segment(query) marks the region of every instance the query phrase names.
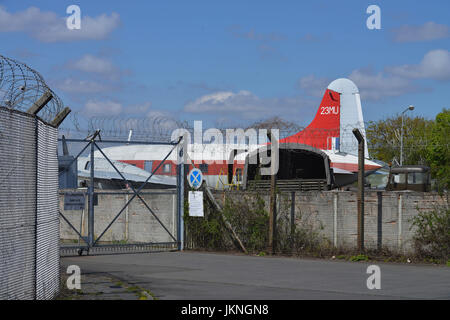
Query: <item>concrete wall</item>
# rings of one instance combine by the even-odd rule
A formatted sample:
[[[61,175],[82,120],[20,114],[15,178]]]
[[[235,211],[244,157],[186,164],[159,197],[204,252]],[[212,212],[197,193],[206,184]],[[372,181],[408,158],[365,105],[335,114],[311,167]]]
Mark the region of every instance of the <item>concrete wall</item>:
[[[399,252],[413,251],[413,242],[414,230],[411,219],[422,211],[431,211],[435,205],[443,204],[445,200],[438,195],[433,193],[403,192],[374,192],[365,192],[364,238],[365,247],[374,249],[379,248],[387,248]],[[320,231],[321,235],[337,247],[348,248],[357,248],[357,193],[345,191],[327,191],[325,192],[310,192],[304,193],[296,192],[295,197],[295,223],[299,225],[305,223]],[[278,198],[278,218],[283,216],[289,220],[291,205],[291,194],[281,194]],[[253,192],[228,192],[225,196],[237,201],[257,195]],[[257,192],[265,202],[267,211],[270,197],[268,193]],[[216,192],[216,199],[222,202],[224,198],[222,193]]]
[[[444,200],[439,195],[432,193],[400,192],[374,192],[365,192],[365,231],[364,235],[366,248],[380,248],[385,247],[394,251],[407,252],[413,249],[412,239],[415,231],[412,227],[411,219],[421,211],[429,211],[437,204],[443,204]],[[337,247],[348,248],[355,248],[357,236],[357,193],[346,191],[329,191],[325,192],[295,193],[295,221],[297,225],[307,223],[315,229],[320,231],[321,235]],[[132,243],[141,242],[172,242],[173,240],[146,208],[139,199],[135,198],[102,238],[103,241]],[[133,194],[119,191],[119,194],[98,194],[98,204],[95,208],[95,236],[99,236]],[[176,194],[162,190],[157,190],[158,194],[142,195],[150,207],[172,234],[176,237],[177,230],[176,215]],[[87,200],[85,211],[64,210],[64,196],[60,195],[60,210],[79,231],[83,220],[82,235],[87,236],[88,219],[87,214]],[[235,201],[245,201],[250,197],[256,197],[256,193],[236,191],[223,193],[218,190],[215,194],[215,199],[222,203],[226,197],[231,197]],[[278,218],[283,216],[289,220],[291,208],[291,193],[286,193],[278,197]],[[61,240],[78,240],[76,233],[69,227],[67,223],[61,220]],[[269,193],[257,192],[264,199],[267,211],[269,204]]]
[[[135,197],[110,228],[101,239],[101,241],[127,243],[158,242],[172,242],[174,241],[154,217],[148,210],[139,198]],[[142,197],[164,225],[176,239],[177,233],[177,217],[176,195],[175,191],[159,190],[151,190],[152,194],[141,194]],[[94,230],[95,239],[100,235],[133,195],[134,194],[119,190],[116,194],[110,194],[100,191],[98,195],[98,204],[94,208],[95,217]],[[64,215],[77,230],[81,232],[83,236],[87,236],[88,224],[88,203],[86,195],[85,210],[64,210],[64,196],[63,192],[74,192],[77,190],[62,190],[59,196],[59,206],[61,211]],[[74,230],[61,218],[60,229],[61,239],[64,241],[78,241],[78,236]]]

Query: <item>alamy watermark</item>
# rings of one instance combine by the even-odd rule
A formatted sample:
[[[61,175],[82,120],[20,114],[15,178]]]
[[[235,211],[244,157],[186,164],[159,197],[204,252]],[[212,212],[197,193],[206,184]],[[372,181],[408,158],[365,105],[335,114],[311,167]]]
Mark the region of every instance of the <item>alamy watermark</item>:
[[[366,19],[366,25],[369,30],[380,30],[381,28],[381,10],[379,6],[377,5],[371,5],[367,8],[366,13],[371,15]]]
[[[367,278],[366,284],[368,289],[370,290],[377,289],[377,290],[381,289],[381,270],[379,266],[375,265],[369,265],[367,269],[366,273],[371,275]]]
[[[69,290],[73,290],[75,289],[80,290],[81,288],[81,271],[79,266],[75,265],[69,265],[67,269],[66,273],[70,275],[66,281],[66,285]]]
[[[229,129],[221,130],[214,128],[210,128],[203,132],[202,121],[194,121],[193,138],[190,131],[186,129],[180,128],[173,131],[170,140],[175,141],[182,137],[183,150],[188,150],[183,155],[177,158],[176,164],[189,164],[189,160],[196,164],[204,163],[209,164],[232,164],[236,161],[242,163],[246,162],[244,156],[249,155],[248,160],[249,164],[261,165],[260,175],[273,175],[277,173],[279,168],[279,129],[257,129],[252,128],[246,129]]]
[[[66,25],[69,30],[77,30],[81,29],[81,10],[79,6],[77,5],[71,5],[67,7],[66,12],[66,13],[71,15],[66,19]]]

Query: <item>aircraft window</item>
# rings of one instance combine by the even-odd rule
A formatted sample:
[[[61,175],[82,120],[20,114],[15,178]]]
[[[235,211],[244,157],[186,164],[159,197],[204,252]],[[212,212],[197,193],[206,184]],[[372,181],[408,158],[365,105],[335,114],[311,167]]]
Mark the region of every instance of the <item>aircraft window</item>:
[[[144,164],[144,170],[148,172],[152,172],[153,166],[153,161],[145,161]]]
[[[163,167],[163,173],[170,173],[171,171],[171,164],[164,164]]]
[[[202,173],[207,173],[208,171],[208,164],[201,164],[200,163],[199,168]]]

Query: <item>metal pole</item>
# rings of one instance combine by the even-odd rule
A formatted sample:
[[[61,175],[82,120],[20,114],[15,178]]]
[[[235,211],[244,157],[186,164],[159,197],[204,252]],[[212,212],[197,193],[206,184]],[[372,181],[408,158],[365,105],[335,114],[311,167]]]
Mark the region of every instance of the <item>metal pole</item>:
[[[401,118],[402,122],[401,127],[401,147],[400,154],[400,166],[404,165],[403,164],[403,136],[404,118],[404,114],[408,111],[412,111],[416,108],[415,107],[411,105],[401,113]]]
[[[94,146],[93,139],[90,143],[91,147],[90,160],[90,183],[88,191],[89,200],[88,215],[88,236],[89,246],[92,247],[94,243]]]
[[[364,159],[365,161],[364,154],[364,138],[358,129],[354,129],[353,132],[358,141],[358,207],[357,230],[357,238],[358,248],[360,252],[364,252]]]
[[[291,228],[291,235],[292,237],[295,231],[295,192],[291,192],[291,210],[290,214],[291,214],[290,218]]]
[[[334,247],[337,247],[337,239],[338,241],[337,234],[337,216],[338,212],[337,208],[338,202],[338,195],[339,194],[335,193],[333,195],[333,243]]]
[[[403,196],[401,193],[398,198],[398,249],[401,250],[402,246],[402,212],[403,200]]]
[[[364,177],[365,173],[364,162],[365,161],[364,154],[364,140],[363,138],[358,148],[359,158],[358,162],[359,166],[359,174],[358,178],[359,192],[359,232],[360,236],[359,243],[359,249],[361,252],[364,251]]]
[[[182,251],[184,248],[184,210],[185,192],[187,189],[185,186],[185,160],[187,156],[187,143],[185,143],[186,139],[187,138],[183,137],[182,144],[180,140],[177,150],[178,163],[177,168],[177,230],[178,250]]]
[[[292,192],[291,195],[291,203],[290,222],[290,237],[291,235],[290,242],[291,250],[293,250],[294,239],[295,231],[295,192]]]
[[[403,131],[404,119],[403,114],[404,116],[404,111],[401,116],[402,123],[401,126],[401,148],[400,152],[401,150],[400,159],[400,166],[404,165],[403,164]]]
[[[269,220],[269,243],[268,250],[270,254],[274,254],[276,250],[275,245],[276,247],[276,193],[277,175],[275,171],[274,155],[275,151],[273,149],[275,141],[272,131],[270,131],[271,149],[271,178],[270,197]]]
[[[178,199],[177,203],[178,219],[177,237],[178,239],[178,250],[182,251],[184,248],[184,216],[183,218],[184,212],[184,178],[185,180],[184,173],[184,163],[178,165],[177,172],[178,170],[177,183],[177,187],[178,191],[177,195]]]

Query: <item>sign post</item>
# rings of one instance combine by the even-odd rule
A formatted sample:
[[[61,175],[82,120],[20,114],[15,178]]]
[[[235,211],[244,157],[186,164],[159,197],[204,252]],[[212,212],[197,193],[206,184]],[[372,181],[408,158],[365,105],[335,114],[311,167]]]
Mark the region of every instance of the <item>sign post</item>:
[[[198,217],[204,217],[203,196],[203,191],[189,191],[188,199],[189,205],[189,216]],[[192,189],[198,190],[201,186],[203,181],[203,174],[199,169],[195,168],[189,172],[188,177],[188,182]]]

